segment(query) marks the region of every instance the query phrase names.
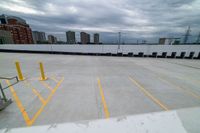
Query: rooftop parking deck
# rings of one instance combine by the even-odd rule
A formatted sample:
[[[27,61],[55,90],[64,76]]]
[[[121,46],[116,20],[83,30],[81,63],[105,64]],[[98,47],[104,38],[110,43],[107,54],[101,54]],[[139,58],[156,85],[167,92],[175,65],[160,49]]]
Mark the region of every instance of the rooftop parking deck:
[[[200,107],[200,62],[196,60],[143,58],[125,57],[82,56],[76,55],[58,55],[38,54],[0,53],[0,77],[12,77],[17,75],[15,65],[15,61],[19,60],[21,67],[23,75],[24,73],[25,80],[5,90],[5,92],[8,98],[12,98],[13,103],[4,110],[0,112],[0,128],[10,128],[59,123],[72,122],[84,120],[91,120],[130,115],[147,113],[194,107]],[[45,73],[48,78],[46,81],[39,81],[40,73],[38,62],[43,61]],[[13,82],[11,81],[1,80],[2,86],[6,86]]]

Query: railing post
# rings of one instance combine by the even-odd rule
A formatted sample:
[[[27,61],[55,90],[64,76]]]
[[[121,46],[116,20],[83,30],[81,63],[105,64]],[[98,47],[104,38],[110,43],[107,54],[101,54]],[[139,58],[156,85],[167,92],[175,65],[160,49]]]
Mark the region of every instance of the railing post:
[[[8,101],[3,90],[1,83],[0,84],[0,88],[4,101],[7,102]]]

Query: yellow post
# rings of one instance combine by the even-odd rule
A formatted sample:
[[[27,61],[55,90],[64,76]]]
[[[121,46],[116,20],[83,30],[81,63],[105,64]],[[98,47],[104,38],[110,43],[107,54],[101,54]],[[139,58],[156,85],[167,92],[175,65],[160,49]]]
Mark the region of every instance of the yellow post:
[[[42,62],[39,62],[40,66],[41,76],[40,80],[42,80],[42,81],[47,79],[47,77],[45,77],[44,70]]]
[[[18,74],[18,78],[20,81],[24,80],[23,74],[22,74],[19,62],[17,62],[19,61],[15,62],[16,68]]]

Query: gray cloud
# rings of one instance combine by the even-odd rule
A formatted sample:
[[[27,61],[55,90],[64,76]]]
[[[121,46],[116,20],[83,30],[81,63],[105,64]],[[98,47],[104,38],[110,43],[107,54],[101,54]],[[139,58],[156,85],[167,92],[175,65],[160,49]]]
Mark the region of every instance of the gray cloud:
[[[73,30],[77,32],[84,31],[91,33],[100,32],[102,41],[107,42],[117,42],[117,32],[122,32],[125,42],[132,42],[138,40],[146,39],[150,42],[157,42],[159,37],[167,37],[171,36],[178,37],[182,37],[188,25],[192,27],[193,38],[197,35],[200,30],[200,0],[156,0],[152,1],[148,0],[103,0],[99,1],[93,0],[34,0],[7,0],[5,1],[1,1],[0,12],[6,14],[11,15],[15,15],[24,18],[30,25],[33,30],[38,30],[47,32],[49,34],[53,34],[60,38],[61,40],[65,40],[65,31],[69,30]]]

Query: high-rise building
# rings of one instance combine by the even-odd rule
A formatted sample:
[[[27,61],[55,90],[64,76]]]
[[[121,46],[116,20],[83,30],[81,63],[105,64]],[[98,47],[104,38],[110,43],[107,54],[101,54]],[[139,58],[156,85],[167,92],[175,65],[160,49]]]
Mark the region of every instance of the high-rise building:
[[[13,44],[14,43],[10,32],[8,31],[0,30],[0,44]]]
[[[159,38],[159,44],[163,44],[164,46],[166,39],[167,38]]]
[[[80,33],[81,37],[81,43],[84,44],[89,44],[90,42],[90,35],[84,32],[82,32]]]
[[[88,40],[87,42],[87,33],[83,32],[80,33],[81,39],[81,43],[83,44],[87,44]]]
[[[99,35],[100,34],[96,33],[94,35],[94,44],[99,44]]]
[[[45,42],[46,41],[46,37],[45,32],[34,31],[32,32],[33,38],[33,40],[35,44]]]
[[[180,42],[180,38],[160,38],[159,40],[159,44],[166,45],[170,45],[179,44]]]
[[[87,42],[89,45],[90,41],[90,34],[87,34]]]
[[[52,35],[48,35],[48,42],[51,44],[56,44],[57,42],[57,38],[56,37]]]
[[[26,22],[26,21],[18,17],[13,16],[1,15],[0,18],[0,30],[9,31],[11,34],[13,40],[15,44],[31,44],[33,43],[32,32],[31,28],[29,26]]]
[[[66,31],[67,44],[76,44],[76,40],[75,33],[74,31],[68,31],[67,33]]]

